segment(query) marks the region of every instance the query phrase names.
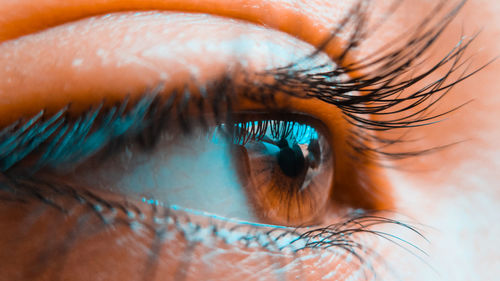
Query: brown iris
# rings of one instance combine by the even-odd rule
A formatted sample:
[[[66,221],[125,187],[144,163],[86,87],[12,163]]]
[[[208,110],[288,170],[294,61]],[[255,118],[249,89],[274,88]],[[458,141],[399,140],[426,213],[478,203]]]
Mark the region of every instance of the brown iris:
[[[302,135],[296,130],[287,130],[286,135],[282,133],[271,133],[269,129],[258,139],[254,139],[242,145],[237,145],[235,155],[235,161],[238,167],[238,173],[248,195],[249,201],[256,211],[257,215],[263,222],[284,225],[305,225],[318,223],[327,206],[333,177],[333,159],[327,139],[309,126],[293,122],[293,126],[305,126],[309,133]]]

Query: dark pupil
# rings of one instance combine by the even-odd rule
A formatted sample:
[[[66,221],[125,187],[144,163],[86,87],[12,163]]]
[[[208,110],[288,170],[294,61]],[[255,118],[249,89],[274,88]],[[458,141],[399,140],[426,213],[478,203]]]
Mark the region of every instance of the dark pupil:
[[[278,156],[278,163],[281,169],[286,176],[291,177],[297,177],[303,174],[304,169],[305,165],[305,159],[301,149],[296,143],[291,148],[286,140],[287,139],[281,139],[277,144],[280,149]]]

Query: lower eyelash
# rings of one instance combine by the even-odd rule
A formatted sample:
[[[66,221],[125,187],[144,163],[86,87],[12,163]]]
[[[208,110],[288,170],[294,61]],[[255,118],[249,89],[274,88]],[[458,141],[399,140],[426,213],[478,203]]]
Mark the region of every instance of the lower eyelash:
[[[362,240],[364,235],[388,241],[405,248],[414,256],[422,251],[412,243],[389,233],[379,231],[373,228],[382,225],[390,225],[402,228],[423,237],[421,233],[409,224],[373,213],[362,211],[353,211],[337,223],[317,228],[294,228],[253,225],[248,230],[248,225],[236,223],[231,225],[227,222],[212,218],[209,226],[202,226],[189,214],[175,208],[163,207],[158,204],[149,204],[139,207],[130,202],[109,201],[84,188],[58,183],[44,179],[15,179],[3,178],[0,184],[1,201],[5,204],[21,202],[25,205],[40,203],[66,217],[65,221],[72,221],[71,217],[76,216],[81,217],[91,215],[87,219],[89,223],[77,233],[78,237],[86,237],[98,228],[102,231],[113,231],[120,225],[126,226],[132,231],[148,231],[153,235],[151,239],[165,242],[165,235],[173,232],[181,233],[186,242],[195,241],[201,232],[210,234],[211,238],[224,243],[249,248],[257,248],[276,253],[289,253],[295,256],[303,251],[312,251],[319,256],[327,252],[340,258],[338,262],[342,261],[346,263],[345,268],[359,268],[358,274],[368,276],[376,275],[375,269],[386,262],[383,257]],[[43,260],[33,260],[41,271],[52,253],[46,252]],[[61,241],[61,245],[71,246],[76,236],[67,240]],[[153,260],[152,269],[157,261],[158,255]],[[159,255],[157,251],[151,248],[151,252]],[[42,216],[43,212],[35,215]],[[150,243],[152,247],[157,243]]]

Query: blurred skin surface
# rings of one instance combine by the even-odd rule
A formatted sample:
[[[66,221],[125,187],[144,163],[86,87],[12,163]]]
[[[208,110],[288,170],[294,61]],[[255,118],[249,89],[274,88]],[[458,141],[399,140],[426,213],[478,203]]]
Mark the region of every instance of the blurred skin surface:
[[[219,0],[203,1],[55,1],[0,1],[0,63],[0,124],[4,126],[24,116],[31,116],[43,108],[53,112],[71,102],[75,111],[83,110],[105,98],[111,102],[123,99],[127,95],[135,96],[161,82],[184,81],[194,76],[201,81],[215,77],[229,65],[240,63],[257,70],[285,64],[294,55],[308,53],[317,44],[356,1]],[[379,280],[496,280],[500,266],[500,255],[496,246],[500,231],[500,206],[498,144],[500,140],[498,124],[500,101],[498,97],[500,64],[495,62],[476,75],[455,87],[452,94],[440,102],[439,109],[449,109],[468,101],[472,102],[440,123],[413,131],[419,147],[430,147],[465,141],[447,150],[394,164],[400,169],[382,169],[393,196],[384,195],[397,212],[409,217],[430,242],[411,236],[407,238],[429,253],[420,260],[390,244],[375,247],[392,269],[380,269]],[[190,238],[194,244],[186,243],[180,232],[167,235],[162,244],[154,275],[143,272],[149,256],[143,252],[152,242],[148,234],[123,227],[110,231],[98,231],[76,240],[68,249],[57,249],[68,257],[62,262],[48,263],[43,271],[26,268],[29,260],[48,239],[71,233],[71,226],[85,224],[84,213],[79,221],[73,216],[65,217],[49,212],[27,229],[20,224],[27,212],[36,212],[36,207],[25,206],[18,208],[0,204],[0,280],[54,280],[54,275],[63,280],[144,280],[144,275],[156,280],[330,280],[364,280],[354,268],[337,268],[342,257],[319,256],[306,251],[300,255],[272,253],[263,249],[242,247],[236,243],[223,243],[203,236]],[[469,0],[441,38],[431,58],[438,59],[464,35],[471,35],[483,29],[467,54],[474,55],[472,67],[478,67],[500,54],[500,18],[495,16],[500,12],[500,4],[492,0]],[[368,54],[419,22],[435,5],[434,1],[407,0],[375,34],[353,56]],[[294,109],[321,120],[332,133],[342,135],[347,125],[342,119],[339,110],[313,101],[291,101]],[[156,10],[208,13],[248,21],[251,25],[208,17],[194,17],[183,14],[173,15]],[[392,1],[373,1],[371,17],[383,17]],[[234,50],[243,44],[248,47],[265,41],[267,49],[249,47],[236,56]],[[202,35],[185,27],[200,22],[206,29]],[[194,215],[192,219],[202,225],[209,225],[212,218]],[[49,220],[60,220],[60,232],[46,226]],[[339,52],[339,48],[333,45],[324,51],[331,56]],[[242,33],[251,35],[251,41],[233,39]],[[124,13],[119,15],[90,19],[86,18],[110,13]],[[235,194],[230,197],[237,202],[242,194]],[[134,11],[158,11],[139,15]],[[240,110],[252,108],[242,103]],[[270,52],[280,53],[283,57],[272,56]],[[284,46],[295,49],[288,54]]]

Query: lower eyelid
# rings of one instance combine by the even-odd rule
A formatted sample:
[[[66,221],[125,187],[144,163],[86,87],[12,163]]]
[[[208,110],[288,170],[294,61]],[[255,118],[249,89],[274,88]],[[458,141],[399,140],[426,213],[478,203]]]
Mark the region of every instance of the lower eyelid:
[[[137,264],[144,264],[153,252],[154,274],[161,276],[177,276],[173,265],[184,261],[178,257],[190,258],[191,263],[184,268],[194,280],[196,274],[207,266],[206,261],[218,262],[216,257],[231,258],[235,265],[245,266],[251,274],[267,270],[273,263],[288,267],[286,275],[313,277],[317,275],[344,276],[372,275],[372,270],[382,270],[384,263],[376,253],[371,252],[372,241],[363,242],[358,235],[353,236],[344,230],[360,231],[358,223],[368,224],[377,223],[399,225],[383,217],[360,213],[353,217],[338,219],[339,224],[323,228],[306,228],[302,229],[278,228],[273,226],[241,224],[205,214],[177,208],[167,209],[152,202],[127,202],[113,194],[81,192],[85,188],[64,186],[59,183],[46,184],[37,181],[25,182],[24,186],[47,187],[46,193],[39,190],[42,197],[34,198],[24,194],[25,208],[16,208],[20,218],[13,225],[5,224],[6,220],[0,220],[7,229],[25,228],[25,235],[34,235],[39,238],[30,240],[33,259],[19,260],[20,256],[14,255],[9,260],[27,263],[26,267],[33,268],[32,273],[49,274],[52,268],[42,269],[47,260],[56,261],[55,252],[51,252],[57,245],[71,247],[67,252],[57,252],[58,257],[64,257],[66,263],[56,272],[62,276],[75,273],[70,268],[90,270],[96,266],[88,260],[99,260],[100,266],[96,269],[101,275],[127,273],[127,278],[144,274],[144,268]],[[210,277],[226,272],[224,264],[218,264],[217,271],[206,272]],[[47,205],[39,199],[44,198],[61,207],[66,213]],[[44,252],[38,252],[49,235],[51,248]],[[349,241],[360,244],[352,248],[360,257],[355,257],[350,251]],[[0,209],[14,207],[16,203],[1,204]],[[13,238],[10,246],[27,242]],[[219,248],[223,253],[213,253],[214,247]],[[311,266],[316,269],[312,272],[303,270]],[[36,224],[29,220],[33,215],[37,218]],[[210,254],[204,258],[191,260],[192,256],[201,257]],[[64,232],[77,231],[71,237]],[[135,264],[127,270],[121,266]],[[57,195],[51,193],[52,188],[58,190]],[[33,267],[31,261],[43,267]],[[339,269],[331,274],[331,267]],[[36,260],[44,254],[45,260]],[[139,270],[140,272],[129,272],[130,269]],[[109,241],[119,241],[117,245]],[[187,251],[190,246],[194,252]],[[398,227],[406,228],[404,224]]]

